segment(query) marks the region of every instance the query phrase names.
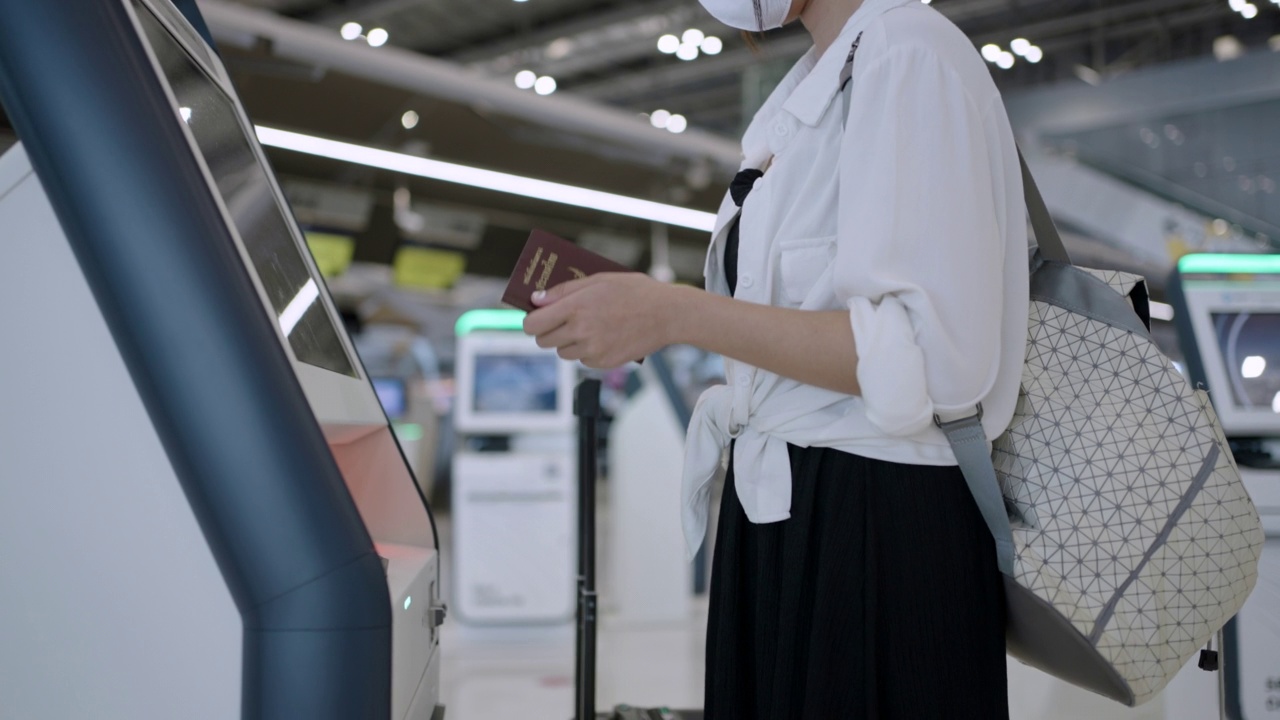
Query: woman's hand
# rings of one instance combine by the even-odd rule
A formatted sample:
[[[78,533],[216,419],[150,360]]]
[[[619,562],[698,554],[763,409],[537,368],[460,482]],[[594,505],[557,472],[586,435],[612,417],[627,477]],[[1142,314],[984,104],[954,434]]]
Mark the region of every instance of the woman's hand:
[[[672,316],[677,288],[659,282],[641,273],[603,273],[557,285],[542,294],[535,293],[533,303],[539,307],[524,320],[524,333],[535,336],[540,347],[556,349],[560,357],[567,360],[580,360],[590,368],[612,368],[640,359],[673,342]]]

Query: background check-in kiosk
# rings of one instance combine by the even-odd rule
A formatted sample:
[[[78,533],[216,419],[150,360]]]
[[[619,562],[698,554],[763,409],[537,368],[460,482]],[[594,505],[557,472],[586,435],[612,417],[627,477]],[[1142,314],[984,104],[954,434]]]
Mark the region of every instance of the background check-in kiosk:
[[[21,141],[0,159],[0,289],[2,353],[0,391],[0,716],[20,718],[271,718],[424,720],[440,716],[438,630],[443,618],[433,521],[381,408],[216,53],[169,0],[104,0],[71,3],[0,0],[0,97]]]
[[[577,467],[573,409],[575,367],[522,332],[524,312],[516,310],[472,310],[458,319],[457,327],[455,427],[462,440],[453,460],[452,510],[455,564],[454,605],[459,619],[474,624],[551,624],[568,622],[575,612]]]
[[[1259,720],[1280,715],[1280,255],[1190,255],[1181,259],[1169,288],[1190,380],[1207,386],[1249,492],[1259,512],[1267,537],[1260,563],[1257,588],[1234,621],[1227,626],[1224,642],[1224,692],[1226,716],[1234,720]]]

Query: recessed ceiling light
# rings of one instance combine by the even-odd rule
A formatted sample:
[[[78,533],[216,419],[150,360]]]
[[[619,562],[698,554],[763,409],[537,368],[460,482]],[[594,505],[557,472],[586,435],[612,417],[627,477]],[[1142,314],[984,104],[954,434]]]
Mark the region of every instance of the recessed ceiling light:
[[[357,38],[362,34],[363,30],[362,26],[356,22],[348,22],[343,24],[340,30],[341,37],[346,40],[353,40]]]
[[[369,31],[367,38],[368,44],[373,47],[380,47],[386,44],[389,38],[389,34],[384,28],[374,28]]]
[[[401,119],[402,125],[405,129],[412,129],[418,125],[421,117],[413,110],[408,110],[403,114]]]
[[[534,85],[535,92],[540,95],[546,96],[555,92],[557,88],[557,84],[554,78],[547,76],[542,76],[537,79]]]
[[[700,47],[701,51],[708,55],[717,55],[723,50],[723,43],[718,37],[712,36],[708,36],[701,42]]]

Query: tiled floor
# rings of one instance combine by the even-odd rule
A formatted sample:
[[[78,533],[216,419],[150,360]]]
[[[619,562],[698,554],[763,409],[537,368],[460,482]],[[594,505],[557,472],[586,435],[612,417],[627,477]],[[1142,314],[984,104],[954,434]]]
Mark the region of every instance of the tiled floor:
[[[527,628],[466,626],[453,619],[442,630],[442,692],[449,720],[558,720],[572,717],[574,659],[573,626]],[[705,600],[696,601],[687,622],[665,625],[624,625],[609,615],[608,587],[602,584],[597,696],[597,707],[602,709],[622,702],[638,705],[701,708],[706,616]],[[1215,713],[1203,711],[1169,713],[1166,718],[1165,701],[1159,698],[1138,709],[1130,709],[1062,683],[1011,660],[1009,671],[1011,720],[1213,720]],[[449,576],[448,517],[441,522],[446,588]],[[607,515],[602,507],[600,522],[607,523]],[[602,546],[600,557],[608,558]]]
[[[468,628],[452,623],[442,638],[446,662],[443,669],[443,690],[450,720],[558,719],[572,717],[573,647],[571,626],[533,630]],[[598,708],[621,703],[701,708],[705,604],[682,626],[621,627],[605,618],[601,629],[598,689]],[[1063,684],[1016,663],[1010,663],[1011,720],[1164,720],[1164,703],[1158,700],[1134,711]]]

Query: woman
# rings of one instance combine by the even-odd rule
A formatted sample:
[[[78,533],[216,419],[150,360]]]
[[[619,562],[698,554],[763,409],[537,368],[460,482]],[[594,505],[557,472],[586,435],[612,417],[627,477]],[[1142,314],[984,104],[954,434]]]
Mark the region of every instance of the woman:
[[[692,550],[703,541],[712,480],[724,449],[732,447],[714,556],[707,648],[706,713],[709,720],[822,719],[993,720],[1007,717],[1002,589],[992,542],[936,420],[971,416],[980,405],[987,439],[997,438],[1012,418],[1022,369],[1028,299],[1025,210],[1017,152],[999,94],[973,44],[938,12],[916,0],[701,0],[712,15],[741,30],[769,30],[799,18],[815,42],[756,115],[743,138],[744,166],[720,209],[706,271],[708,291],[663,285],[642,275],[601,275],[565,284],[537,297],[524,329],[544,346],[594,367],[613,367],[672,343],[689,343],[726,356],[728,384],[706,392],[695,411],[686,456],[685,528]]]

